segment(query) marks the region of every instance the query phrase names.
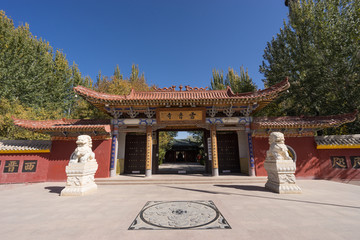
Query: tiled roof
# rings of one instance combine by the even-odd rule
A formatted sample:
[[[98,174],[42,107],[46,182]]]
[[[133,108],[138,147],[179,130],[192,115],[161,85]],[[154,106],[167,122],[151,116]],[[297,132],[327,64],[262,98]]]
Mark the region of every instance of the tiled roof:
[[[295,117],[297,116],[274,117],[258,117],[254,119],[251,125],[251,129],[268,129],[291,128],[317,128],[336,127],[343,124],[354,121],[358,113],[356,110],[355,112],[346,114],[339,115],[323,116],[317,116],[311,117],[305,116]]]
[[[129,95],[115,95],[103,93],[100,93],[82,86],[78,86],[74,88],[75,92],[76,92],[90,102],[96,103],[101,102],[122,105],[137,103],[145,103],[149,105],[157,103],[161,101],[170,101],[172,102],[177,101],[181,102],[192,101],[209,101],[211,102],[221,100],[231,100],[237,102],[253,102],[271,100],[279,93],[289,88],[290,84],[286,78],[285,80],[273,86],[266,89],[255,92],[251,92],[238,94],[233,93],[233,92],[229,86],[226,90],[207,90],[196,88],[191,89],[193,90],[175,91],[175,88],[171,88],[167,90],[159,90],[143,92],[138,92],[133,89]]]
[[[354,135],[335,135],[323,136],[319,136],[315,137],[316,144],[319,145],[360,145],[360,134],[356,134]]]
[[[37,120],[33,120],[15,119],[14,117],[14,124],[19,127],[25,128],[26,129],[41,132],[82,132],[93,131],[110,132],[110,120],[86,120],[72,119],[50,120],[39,121]]]
[[[33,151],[50,150],[51,146],[51,141],[43,140],[0,140],[0,152],[13,151]]]

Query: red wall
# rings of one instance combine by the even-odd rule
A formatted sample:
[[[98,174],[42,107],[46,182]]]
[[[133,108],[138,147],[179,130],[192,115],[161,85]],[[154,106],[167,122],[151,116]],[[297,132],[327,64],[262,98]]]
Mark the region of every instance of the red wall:
[[[345,179],[349,180],[356,179],[360,180],[360,169],[356,169],[352,168],[351,162],[350,160],[350,156],[360,156],[360,149],[330,149],[328,150],[318,150],[319,154],[320,161],[320,165],[321,169],[320,168],[319,178],[328,179]],[[331,163],[330,156],[345,156],[347,163],[347,169],[332,168]]]
[[[35,182],[43,182],[47,180],[48,160],[50,153],[30,153],[16,154],[12,154],[1,154],[0,157],[1,162],[0,169],[0,183],[14,183]],[[5,160],[20,160],[19,165],[18,172],[14,173],[4,173]],[[37,160],[36,172],[22,172],[24,160]]]
[[[69,161],[71,155],[77,146],[76,144],[76,140],[70,141],[57,140],[53,140],[52,143],[51,153],[49,159],[49,164],[47,177],[47,181],[65,181],[67,177],[66,178],[65,168]],[[100,178],[109,177],[110,165],[111,139],[106,140],[92,140],[93,147],[92,148],[95,154],[96,159],[99,166],[97,171],[95,175],[96,178]]]
[[[360,179],[360,169],[353,169],[351,165],[349,156],[360,156],[360,149],[350,149],[328,150],[329,149],[320,150],[316,149],[316,145],[314,137],[285,137],[285,144],[290,146],[295,150],[297,157],[296,166],[297,168],[296,173],[296,177],[331,179]],[[268,138],[253,137],[253,146],[255,163],[256,175],[259,176],[267,176],[267,173],[264,167],[264,163],[266,156],[266,152],[269,148]],[[330,156],[346,156],[348,168],[346,169],[342,169],[332,168],[331,163]]]

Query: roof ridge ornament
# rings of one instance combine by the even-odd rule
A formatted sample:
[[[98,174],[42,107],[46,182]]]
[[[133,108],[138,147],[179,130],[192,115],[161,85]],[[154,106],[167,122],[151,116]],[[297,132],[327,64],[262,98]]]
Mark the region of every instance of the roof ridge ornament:
[[[208,90],[208,87],[202,88],[204,87],[190,87],[190,85],[186,85],[185,87],[185,91],[204,91]],[[165,92],[169,91],[170,92],[174,92],[176,88],[176,86],[172,85],[174,86],[169,87],[159,88],[154,87],[153,89],[156,91]],[[179,85],[179,92],[182,92],[184,87],[181,85]]]
[[[208,89],[208,87],[202,88],[195,87],[191,87],[188,85],[185,86],[186,91],[204,91]]]

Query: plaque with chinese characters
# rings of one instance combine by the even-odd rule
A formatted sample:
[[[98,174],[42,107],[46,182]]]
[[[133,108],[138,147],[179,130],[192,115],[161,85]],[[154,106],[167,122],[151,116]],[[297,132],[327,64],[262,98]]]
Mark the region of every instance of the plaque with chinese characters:
[[[351,163],[353,168],[358,169],[360,168],[360,156],[350,156]]]
[[[157,115],[156,113],[158,123],[205,123],[205,108],[167,108],[165,109],[157,109]]]
[[[4,169],[4,173],[16,173],[18,172],[19,164],[20,161],[18,160],[8,160],[6,161],[5,162]]]
[[[37,162],[37,160],[24,160],[22,171],[23,172],[36,172]]]
[[[346,159],[345,156],[334,156],[330,157],[331,159],[332,167],[335,168],[339,168],[346,169],[347,167]]]

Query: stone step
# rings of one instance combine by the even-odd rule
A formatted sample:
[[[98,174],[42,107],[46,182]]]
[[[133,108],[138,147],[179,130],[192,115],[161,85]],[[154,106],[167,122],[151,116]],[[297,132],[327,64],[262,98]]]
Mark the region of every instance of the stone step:
[[[266,183],[268,177],[260,177],[238,176],[221,176],[217,177],[205,176],[199,176],[195,177],[174,175],[174,177],[166,176],[158,176],[158,175],[150,178],[146,178],[143,176],[136,176],[136,179],[134,176],[128,177],[130,176],[119,176],[112,178],[103,178],[99,179],[99,178],[95,180],[96,184],[101,185],[138,185],[143,184],[141,185],[152,184],[241,184],[262,183]]]

